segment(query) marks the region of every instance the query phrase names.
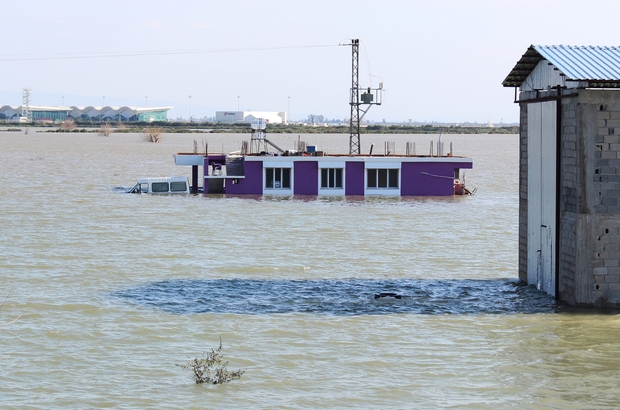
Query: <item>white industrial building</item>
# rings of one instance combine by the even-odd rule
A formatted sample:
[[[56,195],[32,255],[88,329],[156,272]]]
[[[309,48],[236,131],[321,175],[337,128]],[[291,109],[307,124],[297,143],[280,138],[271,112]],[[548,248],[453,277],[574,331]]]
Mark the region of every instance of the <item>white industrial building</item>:
[[[286,112],[274,112],[252,111],[216,111],[216,122],[229,123],[241,122],[248,123],[255,119],[264,119],[267,123],[278,124],[288,124],[288,117]]]

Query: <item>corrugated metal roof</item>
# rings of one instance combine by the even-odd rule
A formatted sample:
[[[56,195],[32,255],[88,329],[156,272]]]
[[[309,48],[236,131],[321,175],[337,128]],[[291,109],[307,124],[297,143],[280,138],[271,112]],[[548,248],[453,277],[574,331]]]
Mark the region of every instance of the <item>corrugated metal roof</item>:
[[[620,86],[620,47],[578,46],[549,46],[531,45],[503,82],[504,87],[519,87],[542,59],[546,60],[554,66],[564,75],[567,81],[582,81],[600,83],[604,83],[608,86]]]

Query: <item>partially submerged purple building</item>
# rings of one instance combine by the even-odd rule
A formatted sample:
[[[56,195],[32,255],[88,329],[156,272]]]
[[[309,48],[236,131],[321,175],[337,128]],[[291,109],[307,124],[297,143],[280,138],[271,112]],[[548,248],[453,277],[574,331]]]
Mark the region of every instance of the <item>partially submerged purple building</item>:
[[[257,195],[316,195],[339,196],[348,195],[375,196],[445,196],[468,193],[464,186],[461,170],[473,168],[473,159],[453,156],[413,155],[404,156],[390,155],[328,155],[312,150],[312,152],[285,152],[277,154],[229,154],[205,155],[180,153],[175,155],[175,165],[190,165],[194,167],[194,190],[197,190],[197,166],[203,166],[204,185],[204,193],[222,193],[238,195],[248,194]]]

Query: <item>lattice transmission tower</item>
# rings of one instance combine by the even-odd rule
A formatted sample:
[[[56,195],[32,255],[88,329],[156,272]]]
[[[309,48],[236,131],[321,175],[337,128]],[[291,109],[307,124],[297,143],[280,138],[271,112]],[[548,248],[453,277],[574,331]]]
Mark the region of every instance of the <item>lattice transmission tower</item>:
[[[352,46],[352,82],[350,94],[350,106],[351,110],[350,121],[350,142],[349,155],[360,155],[360,126],[364,116],[368,111],[371,105],[381,105],[382,101],[383,87],[383,83],[379,82],[379,88],[366,87],[360,97],[359,76],[359,39],[352,39],[350,44],[344,44]],[[366,109],[362,109],[361,106],[367,106]]]

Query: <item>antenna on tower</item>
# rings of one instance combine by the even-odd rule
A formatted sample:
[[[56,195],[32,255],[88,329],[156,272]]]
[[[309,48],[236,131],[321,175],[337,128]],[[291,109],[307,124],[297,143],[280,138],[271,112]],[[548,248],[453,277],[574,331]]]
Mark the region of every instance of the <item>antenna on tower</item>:
[[[30,93],[31,89],[27,88],[24,88],[22,94],[22,111],[21,116],[29,122],[32,120],[31,115],[29,108],[30,106],[29,107],[30,99],[29,101]]]
[[[344,44],[352,46],[352,83],[350,95],[350,105],[351,109],[350,122],[350,142],[349,155],[360,154],[360,125],[365,115],[368,111],[371,105],[381,105],[382,101],[383,82],[379,82],[379,88],[374,88],[368,87],[362,92],[360,101],[359,72],[359,39],[352,39],[350,44]],[[360,107],[363,105],[368,105],[365,110]]]

